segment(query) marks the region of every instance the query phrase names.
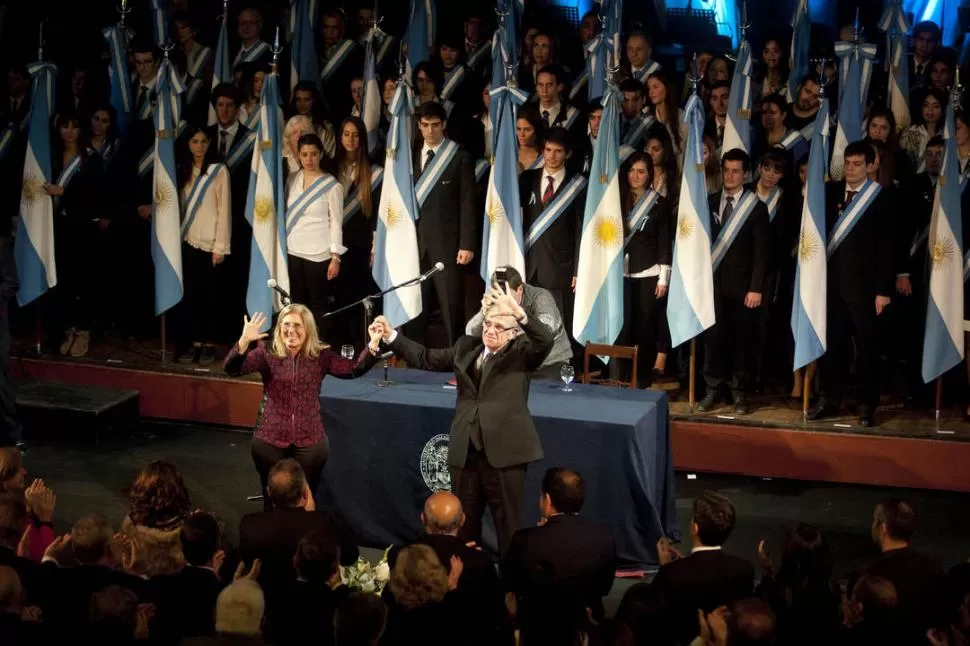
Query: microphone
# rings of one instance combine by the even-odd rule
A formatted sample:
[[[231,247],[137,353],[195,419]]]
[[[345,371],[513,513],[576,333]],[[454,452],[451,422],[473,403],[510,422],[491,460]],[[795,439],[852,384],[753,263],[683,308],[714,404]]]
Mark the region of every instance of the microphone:
[[[276,291],[280,296],[282,300],[284,305],[290,304],[291,298],[287,291],[280,286],[275,279],[271,278],[267,281],[267,286],[272,289]]]
[[[426,280],[431,276],[436,273],[444,270],[445,267],[443,262],[439,261],[438,260],[432,268],[422,274],[419,278],[419,282],[422,282]]]

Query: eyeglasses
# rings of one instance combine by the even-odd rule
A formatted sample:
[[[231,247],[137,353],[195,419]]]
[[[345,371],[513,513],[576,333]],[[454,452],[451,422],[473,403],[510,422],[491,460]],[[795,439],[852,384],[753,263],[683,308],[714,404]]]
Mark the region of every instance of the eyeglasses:
[[[501,333],[509,330],[513,328],[503,326],[499,324],[489,321],[485,321],[483,324],[483,328],[486,330],[492,329],[497,333]]]

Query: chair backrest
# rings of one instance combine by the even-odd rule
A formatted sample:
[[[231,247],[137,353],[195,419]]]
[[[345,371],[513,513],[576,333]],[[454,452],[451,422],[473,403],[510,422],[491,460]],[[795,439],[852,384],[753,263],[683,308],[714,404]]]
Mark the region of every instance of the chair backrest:
[[[587,384],[596,384],[620,387],[637,388],[637,382],[638,346],[626,346],[599,344],[587,342],[585,346],[582,383]],[[629,381],[595,376],[590,371],[590,356],[604,356],[613,359],[623,359],[632,361],[632,368]]]

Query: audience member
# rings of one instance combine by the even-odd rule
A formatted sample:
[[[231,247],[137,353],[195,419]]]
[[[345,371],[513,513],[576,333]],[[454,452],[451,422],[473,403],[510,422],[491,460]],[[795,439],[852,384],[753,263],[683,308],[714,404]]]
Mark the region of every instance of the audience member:
[[[218,596],[215,608],[215,623],[216,635],[208,637],[194,637],[182,641],[183,646],[216,646],[221,645],[232,646],[259,645],[263,643],[261,628],[265,611],[265,600],[263,591],[255,580],[243,576],[227,586]]]
[[[843,641],[848,644],[879,646],[896,643],[923,643],[923,637],[917,638],[916,642],[908,641],[899,632],[900,622],[898,614],[899,599],[894,585],[887,579],[869,574],[865,574],[856,582],[843,607],[843,622],[848,636]]]
[[[775,642],[775,618],[767,603],[759,599],[752,598],[740,600],[719,608],[710,613],[698,612],[698,621],[702,635],[692,643],[710,644],[717,646],[772,646]]]
[[[336,646],[377,646],[384,632],[387,618],[387,608],[383,601],[374,595],[357,592],[352,592],[337,610],[334,622]]]
[[[474,643],[469,630],[461,624],[455,592],[462,573],[463,563],[456,555],[450,558],[450,571],[439,560],[433,548],[419,543],[402,548],[399,552],[387,586],[384,591],[384,599],[389,608],[386,632],[382,644],[389,646],[403,646],[420,643],[426,646],[466,644]],[[427,626],[435,626],[434,632],[428,631]]]
[[[94,591],[90,598],[88,613],[88,622],[87,639],[92,643],[109,644],[121,646],[127,644],[134,644],[139,640],[146,639],[148,635],[148,623],[152,610],[150,605],[139,605],[137,596],[130,589],[117,585],[110,585],[100,590]]]
[[[122,523],[121,532],[136,542],[138,559],[134,566],[140,575],[153,576],[177,573],[185,565],[180,543],[180,532],[182,524],[189,515],[190,503],[189,495],[182,478],[174,464],[165,460],[156,460],[140,471],[129,492],[129,511]]]
[[[8,566],[0,566],[0,633],[7,644],[37,644],[46,643],[45,625],[41,623],[42,615],[39,606],[25,607],[24,602],[26,597],[16,570]]]

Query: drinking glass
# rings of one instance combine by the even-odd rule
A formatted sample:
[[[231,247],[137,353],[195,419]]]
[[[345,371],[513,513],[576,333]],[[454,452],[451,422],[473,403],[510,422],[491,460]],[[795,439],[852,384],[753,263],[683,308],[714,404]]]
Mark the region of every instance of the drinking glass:
[[[561,368],[560,375],[563,385],[561,389],[564,392],[572,392],[570,385],[573,382],[575,374],[573,366],[566,364]]]

